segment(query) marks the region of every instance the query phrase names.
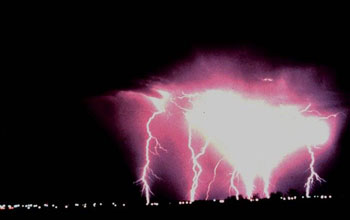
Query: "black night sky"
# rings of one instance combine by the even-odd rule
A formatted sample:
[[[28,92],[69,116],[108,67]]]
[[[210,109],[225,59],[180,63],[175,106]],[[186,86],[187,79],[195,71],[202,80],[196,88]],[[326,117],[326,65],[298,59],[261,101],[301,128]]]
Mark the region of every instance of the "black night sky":
[[[121,152],[123,142],[118,143],[99,122],[86,103],[89,98],[120,89],[142,88],[142,82],[156,76],[161,76],[166,68],[190,56],[193,51],[201,50],[225,49],[229,50],[248,48],[279,62],[316,65],[331,71],[335,90],[343,100],[342,106],[350,108],[349,69],[348,59],[349,47],[349,35],[341,22],[335,19],[290,20],[277,24],[273,18],[269,21],[236,21],[229,24],[200,19],[182,24],[168,23],[152,25],[154,21],[123,22],[120,18],[117,22],[112,22],[108,17],[84,19],[80,17],[65,20],[60,18],[47,21],[41,16],[33,20],[17,20],[16,33],[10,34],[12,39],[8,43],[11,49],[7,54],[9,68],[4,71],[1,82],[2,90],[0,156],[0,201],[86,201],[95,200],[144,201],[140,194],[140,187],[134,184],[135,178],[126,163]],[[331,171],[325,178],[330,182],[322,189],[338,195],[348,195],[347,172],[350,123],[349,118],[339,140]]]

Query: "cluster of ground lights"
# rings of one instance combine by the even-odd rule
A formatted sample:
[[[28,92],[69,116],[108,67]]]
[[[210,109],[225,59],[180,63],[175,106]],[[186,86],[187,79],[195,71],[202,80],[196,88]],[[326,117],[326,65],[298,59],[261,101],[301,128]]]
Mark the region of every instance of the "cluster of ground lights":
[[[22,204],[18,203],[14,204],[0,204],[0,210],[13,210],[17,209],[34,210],[48,210],[67,209],[80,209],[97,208],[108,207],[121,208],[126,207],[126,203],[122,203],[114,202],[110,203],[96,202],[92,202],[88,203],[86,202],[84,203],[69,203],[65,204],[45,203],[32,203]]]
[[[0,204],[0,211],[4,211],[6,210],[10,211],[15,210],[72,210],[95,209],[99,209],[103,208],[112,209],[121,209],[132,208],[136,205],[127,203],[113,202],[82,202],[78,203],[57,204],[53,203],[20,203]],[[333,195],[313,195],[312,197],[300,196],[283,196],[277,199],[283,201],[310,200],[328,200],[333,199]],[[146,206],[155,206],[153,207],[162,206],[176,206],[191,205],[196,203],[196,201],[187,201],[169,202],[151,202]],[[227,200],[221,199],[206,200],[207,204],[223,204],[227,202]],[[247,199],[242,199],[252,202],[259,202],[267,200],[266,198],[261,199],[257,198],[251,198]]]
[[[118,135],[124,135],[129,160],[135,170],[140,185],[147,204],[151,204],[153,195],[170,192],[158,190],[167,186],[176,199],[192,202],[196,200],[211,200],[215,198],[225,198],[232,196],[250,199],[256,194],[261,198],[268,198],[272,192],[280,191],[285,192],[292,187],[304,187],[306,199],[312,197],[312,189],[315,184],[321,184],[326,182],[319,173],[318,158],[327,155],[335,145],[346,114],[342,109],[333,107],[337,100],[326,91],[307,69],[289,67],[266,71],[258,68],[242,68],[243,64],[235,63],[226,58],[215,57],[208,59],[200,59],[184,66],[175,68],[174,72],[162,80],[146,82],[144,89],[119,91],[111,97],[101,97],[115,105],[114,110],[100,111],[104,118],[115,127]],[[287,178],[290,172],[299,173],[299,178]]]
[[[0,211],[9,210],[9,211],[16,210],[66,210],[89,209],[112,208],[124,209],[123,208],[133,207],[134,205],[132,204],[116,202],[85,202],[81,203],[69,203],[65,204],[45,203],[29,203],[23,204],[19,203],[7,204],[0,204]],[[333,199],[332,195],[315,195],[311,197],[299,196],[283,196],[278,199],[281,201],[288,201],[309,199],[326,200]],[[164,205],[168,206],[187,205],[191,205],[196,202],[190,201],[179,201],[177,202],[169,202],[165,203],[157,202],[151,202],[146,206],[160,206]],[[228,200],[221,199],[217,200],[218,199],[208,200],[208,204],[212,203],[223,204]],[[253,198],[249,198],[248,201],[253,202],[257,202],[267,200],[265,199]]]

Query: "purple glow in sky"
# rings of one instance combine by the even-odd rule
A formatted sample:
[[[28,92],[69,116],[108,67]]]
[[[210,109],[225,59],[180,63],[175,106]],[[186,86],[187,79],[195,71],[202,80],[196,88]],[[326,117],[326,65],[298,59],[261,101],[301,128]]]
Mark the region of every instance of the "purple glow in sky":
[[[292,182],[296,188],[303,186],[307,197],[311,194],[313,184],[324,181],[318,173],[318,155],[325,155],[333,148],[345,114],[339,109],[329,107],[336,101],[325,88],[326,84],[319,83],[319,76],[314,68],[294,67],[272,67],[262,62],[243,63],[238,57],[218,56],[201,56],[193,60],[176,66],[163,78],[147,82],[144,89],[135,91],[119,91],[112,97],[103,97],[114,105],[113,117],[106,116],[104,112],[100,112],[106,120],[113,124],[112,129],[126,137],[129,162],[135,164],[137,178],[148,205],[157,186],[166,184],[171,186],[172,194],[176,194],[179,199],[187,199],[191,201],[202,199],[223,198],[241,195],[249,198],[258,193],[260,197],[269,197],[271,192],[287,190],[279,183],[289,171],[297,169],[304,180],[302,184],[292,179],[283,181]]]

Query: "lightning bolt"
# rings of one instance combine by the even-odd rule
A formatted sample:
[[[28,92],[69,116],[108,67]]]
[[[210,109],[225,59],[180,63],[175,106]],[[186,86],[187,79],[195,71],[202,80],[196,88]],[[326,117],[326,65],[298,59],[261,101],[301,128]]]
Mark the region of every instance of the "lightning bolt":
[[[304,109],[300,111],[301,113],[306,112],[311,113],[315,113],[319,116],[321,116],[318,118],[325,120],[332,118],[335,118],[339,116],[337,115],[343,115],[344,117],[348,116],[343,112],[339,112],[332,114],[331,114],[327,116],[323,116],[319,111],[315,110],[309,110],[311,106],[311,103],[309,103]]]
[[[314,168],[315,160],[315,156],[313,150],[311,146],[307,146],[308,152],[310,156],[311,160],[309,165],[310,173],[310,174],[305,184],[306,191],[305,193],[307,198],[310,198],[310,192],[315,179],[316,180],[319,182],[325,182],[325,180],[318,175]],[[339,116],[340,114],[345,116],[346,118],[346,114],[342,112],[338,112],[334,114],[331,114],[327,116],[323,116],[319,111],[315,110],[309,110],[311,106],[311,103],[309,103],[304,109],[299,112],[301,112],[316,113],[319,117],[319,118],[323,120],[327,120],[331,118],[335,118]]]
[[[311,158],[311,162],[310,163],[309,168],[311,172],[309,177],[308,178],[306,184],[305,182],[306,192],[306,197],[309,198],[310,198],[310,191],[313,183],[315,179],[320,182],[326,181],[320,177],[315,171],[314,166],[315,160],[314,153],[311,146],[308,146],[307,148]]]
[[[237,171],[236,170],[232,172],[230,180],[229,194],[231,194],[232,189],[233,190],[235,194],[236,200],[239,200],[239,193],[238,189],[234,184],[235,177],[239,176],[238,175]]]
[[[160,143],[156,137],[152,134],[150,127],[151,122],[159,115],[165,112],[165,106],[167,99],[170,95],[166,92],[162,91],[157,91],[162,95],[162,99],[158,99],[150,97],[148,97],[152,102],[157,109],[148,120],[146,124],[146,128],[148,137],[146,141],[145,150],[145,164],[144,164],[141,178],[136,182],[142,182],[142,193],[145,195],[146,199],[146,205],[150,205],[150,197],[152,193],[148,179],[149,179],[149,174],[152,174],[155,178],[159,179],[159,178],[150,167],[151,160],[150,157],[150,153],[157,155],[159,155],[158,150],[159,149],[165,150],[166,151],[160,144]],[[155,142],[154,146],[155,152],[152,152],[150,148],[152,140]]]
[[[200,157],[204,155],[208,146],[210,141],[206,138],[205,143],[201,148],[200,153],[196,154],[194,149],[192,146],[192,129],[190,125],[188,125],[188,142],[187,146],[191,153],[192,164],[192,170],[194,174],[193,178],[192,179],[192,183],[190,191],[190,202],[193,202],[195,199],[196,193],[199,183],[199,178],[203,170],[199,162],[198,161]],[[198,94],[186,94],[182,91],[182,95],[177,98],[180,99],[189,98],[189,102],[191,102],[191,98],[198,96]],[[180,109],[183,110],[183,114],[184,113],[189,110],[179,105],[172,99],[171,101]]]
[[[148,182],[148,174],[150,173],[154,174],[153,170],[150,167],[150,161],[151,163],[150,156],[150,145],[152,140],[156,141],[155,142],[155,145],[158,146],[160,145],[158,139],[152,135],[152,133],[150,129],[150,125],[151,123],[157,115],[158,115],[164,112],[161,111],[157,111],[152,114],[152,115],[148,120],[146,126],[148,137],[146,142],[145,151],[145,159],[146,161],[143,167],[143,170],[142,175],[139,181],[142,182],[143,188],[142,186],[142,191],[145,195],[146,199],[146,205],[149,205],[150,201],[150,195],[153,194],[150,188],[150,186]]]
[[[192,168],[194,175],[192,181],[192,185],[190,191],[190,202],[193,202],[195,199],[196,192],[198,185],[198,181],[200,176],[202,172],[202,168],[198,160],[202,155],[204,155],[207,148],[209,144],[209,140],[207,140],[201,149],[201,151],[196,155],[193,147],[192,146],[192,130],[190,125],[188,128],[188,148],[190,149],[192,162],[193,164]]]
[[[146,198],[146,205],[150,205],[150,198],[153,194],[150,187],[151,176],[160,179],[151,168],[151,155],[159,155],[158,149],[166,151],[166,149],[162,147],[159,141],[152,133],[151,128],[151,124],[155,118],[166,111],[165,106],[166,102],[169,100],[187,117],[186,113],[191,110],[181,106],[181,105],[176,102],[176,99],[172,99],[168,93],[163,91],[158,91],[162,96],[162,98],[147,97],[152,101],[156,109],[148,119],[146,125],[147,137],[145,145],[145,162],[142,171],[141,177],[137,182],[142,183],[142,192]],[[193,147],[193,140],[192,127],[190,121],[188,121],[188,135],[187,146],[191,154],[192,167],[193,175],[191,187],[189,192],[190,196],[189,200],[192,202],[196,199],[197,188],[199,187],[199,180],[203,170],[199,160],[205,154],[210,142],[210,138],[205,138],[205,143],[198,149]],[[309,197],[311,188],[315,180],[320,182],[324,181],[316,172],[314,168],[315,160],[315,156],[312,147],[308,146],[307,148],[311,158],[309,168],[311,172],[305,184],[306,192],[306,196]],[[233,170],[231,174],[230,180],[229,195],[233,191],[237,201],[239,198],[239,191],[235,184],[235,178],[237,178],[239,174],[237,170]],[[338,113],[329,115],[325,117],[319,112],[315,110],[310,110],[311,104],[308,104],[301,112],[316,113],[320,119],[325,120],[332,118],[345,113]],[[223,159],[222,157],[217,163],[213,171],[213,176],[208,185],[206,193],[206,201],[209,197],[211,187],[215,180],[217,171],[218,168]],[[198,94],[188,94],[182,93],[182,96],[177,97],[177,99],[181,99],[188,98],[188,102],[192,103],[192,98],[198,96]],[[264,177],[264,193],[268,199],[269,195],[268,189],[269,185],[269,180],[267,176]]]
[[[213,177],[209,183],[208,186],[206,196],[206,200],[208,200],[210,191],[211,190],[211,186],[214,182],[216,178],[216,173],[218,168],[220,164],[224,158],[221,158],[217,163],[213,171]]]

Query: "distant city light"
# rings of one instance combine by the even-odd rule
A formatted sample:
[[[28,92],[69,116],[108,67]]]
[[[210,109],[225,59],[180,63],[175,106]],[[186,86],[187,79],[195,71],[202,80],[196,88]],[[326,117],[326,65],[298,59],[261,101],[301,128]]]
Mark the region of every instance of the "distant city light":
[[[0,210],[5,210],[24,209],[28,210],[33,209],[37,209],[48,208],[52,207],[52,209],[67,209],[69,208],[69,204],[67,204],[60,206],[52,203],[52,204],[45,203],[41,204],[31,204],[33,203],[24,204],[14,203],[16,204],[10,203],[12,204],[0,204]],[[81,207],[85,209],[89,208],[88,207],[88,204],[92,204],[91,208],[92,207],[96,208],[98,206],[102,206],[103,204],[102,202],[98,203],[94,202],[95,203],[88,203],[84,202],[86,203],[73,203],[72,206],[77,207]],[[310,198],[322,200],[331,199],[333,195],[314,195],[312,196],[301,196],[299,197],[303,199],[306,198]],[[288,200],[289,201],[293,201],[298,199],[298,197],[296,196],[283,196],[279,197],[279,199],[284,201]],[[126,207],[127,203],[121,203],[114,202],[110,203],[113,207]],[[257,202],[262,201],[268,199],[266,198],[263,199],[259,198],[248,198],[247,200],[251,202]],[[193,203],[194,202],[188,201],[179,201],[175,204],[182,205],[189,205]],[[225,203],[227,201],[223,199],[218,200],[214,199],[213,198],[212,202],[217,202],[221,204]],[[152,202],[146,205],[153,206],[160,206],[159,202]],[[169,201],[168,205],[170,206],[173,204]]]

